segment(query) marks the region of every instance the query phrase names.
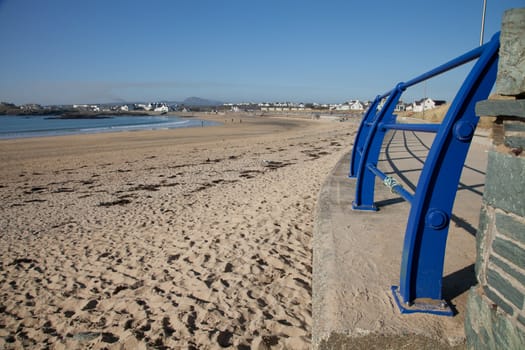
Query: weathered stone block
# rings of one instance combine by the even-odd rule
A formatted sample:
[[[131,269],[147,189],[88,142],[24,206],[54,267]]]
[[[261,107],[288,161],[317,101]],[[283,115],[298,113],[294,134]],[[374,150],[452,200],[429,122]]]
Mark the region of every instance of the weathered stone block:
[[[482,241],[484,238],[484,232],[487,232],[489,225],[492,221],[488,213],[488,209],[486,205],[482,205],[482,207],[480,211],[480,215],[478,227],[478,231],[482,232],[480,236],[476,235],[476,239],[477,238],[479,237],[479,241]]]
[[[505,140],[504,142],[506,146],[513,148],[518,148],[525,149],[525,138],[517,136],[505,136]]]
[[[513,240],[515,240],[525,244],[525,223],[520,222],[516,218],[511,215],[499,212],[496,212],[496,227],[499,233]]]
[[[511,349],[510,344],[510,340],[507,336],[505,329],[496,329],[494,333],[494,343],[496,344],[496,348],[494,349]],[[501,322],[496,322],[496,327],[502,328]]]
[[[476,235],[476,251],[477,253],[475,267],[475,272],[478,282],[484,283],[483,274],[483,268],[486,258],[485,249],[487,242],[487,238],[489,227],[489,223],[492,221],[484,202],[480,211],[480,215],[478,229]]]
[[[505,129],[504,142],[506,146],[513,148],[525,148],[525,118],[521,121],[515,120],[504,120],[504,131]],[[525,101],[523,101],[523,102],[525,106]]]
[[[521,323],[524,327],[525,325],[525,316],[521,314],[517,316],[519,317],[517,318],[519,323]]]
[[[504,14],[502,23],[502,27],[500,39],[501,45],[499,53],[500,57],[499,59],[498,70],[496,85],[496,92],[503,95],[519,95],[525,93],[525,8],[509,9]]]
[[[480,338],[482,340],[481,344],[490,344],[494,342],[494,339],[493,339],[491,330],[490,330],[486,328],[481,328],[479,332]]]
[[[492,206],[525,217],[525,180],[525,158],[493,151],[488,154],[487,174],[485,186],[484,197],[485,201]]]
[[[470,289],[467,300],[467,309],[465,317],[465,330],[466,342],[469,349],[479,349],[487,345],[485,338],[491,338],[480,335],[485,328],[484,324],[486,323],[483,318],[485,315],[482,309],[482,303],[481,296],[476,292],[477,288],[475,287]]]
[[[521,269],[525,269],[525,251],[521,248],[515,244],[507,240],[504,240],[498,237],[497,236],[493,243],[493,251],[499,255],[506,258],[507,260],[511,261],[515,264]]]
[[[480,101],[476,104],[475,109],[476,115],[481,116],[492,116],[521,117],[525,118],[525,100],[499,100],[494,99],[490,100],[486,100]]]
[[[503,122],[500,117],[497,117],[495,122],[493,123],[492,128],[492,136],[493,144],[496,145],[500,145],[504,143],[504,137],[505,135]]]
[[[497,308],[492,307],[487,299],[480,295],[477,288],[471,288],[467,301],[467,309],[465,319],[465,332],[468,349],[523,349],[525,342],[525,334],[516,323],[510,320],[505,313],[500,312]]]
[[[488,268],[487,275],[487,280],[488,284],[492,289],[496,290],[504,296],[508,300],[518,308],[521,309],[523,306],[524,297],[523,293],[514,286],[509,280],[502,276],[496,271]]]
[[[523,333],[507,318],[500,314],[495,316],[493,326],[494,342],[496,346],[495,349],[523,349],[524,343]]]
[[[504,121],[505,129],[506,132],[515,132],[524,133],[525,131],[525,115],[522,117],[524,117],[523,121],[510,120],[506,120]],[[520,100],[523,104],[523,114],[525,114],[525,100]]]
[[[499,258],[493,255],[491,255],[489,261],[494,264],[500,268],[506,273],[513,277],[514,278],[525,287],[525,275],[517,269],[514,267],[512,267],[508,264]]]
[[[516,342],[518,345],[517,349],[523,349],[525,344],[525,332],[521,329],[517,327],[515,328],[516,332]]]
[[[512,316],[514,312],[514,310],[510,304],[509,304],[495,293],[488,287],[484,286],[483,290],[485,294],[496,306],[502,310],[507,314]]]

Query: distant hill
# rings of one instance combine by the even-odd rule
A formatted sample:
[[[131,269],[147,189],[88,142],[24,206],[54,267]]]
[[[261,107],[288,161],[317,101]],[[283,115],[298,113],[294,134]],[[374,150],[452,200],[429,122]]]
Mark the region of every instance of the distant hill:
[[[206,99],[197,97],[190,97],[185,99],[185,100],[181,103],[187,106],[197,106],[201,107],[208,106],[216,106],[221,105],[224,103],[223,102],[211,100]]]

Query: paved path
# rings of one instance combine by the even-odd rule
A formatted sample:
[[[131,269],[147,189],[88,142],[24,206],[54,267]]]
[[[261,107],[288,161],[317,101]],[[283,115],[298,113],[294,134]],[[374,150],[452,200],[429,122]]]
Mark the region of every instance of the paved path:
[[[443,285],[443,297],[451,303],[458,313],[453,317],[444,317],[422,314],[401,315],[390,293],[390,285],[399,285],[399,275],[404,234],[410,205],[383,185],[380,180],[376,180],[376,202],[379,212],[364,212],[352,211],[351,206],[355,190],[355,180],[347,177],[349,169],[349,155],[341,159],[322,187],[318,200],[313,243],[313,348],[332,348],[329,342],[322,342],[330,337],[333,346],[336,337],[338,343],[361,337],[371,335],[389,344],[391,337],[403,336],[408,339],[436,339],[450,345],[462,344],[464,340],[463,323],[467,290],[475,284],[474,265],[476,254],[475,239],[482,197],[486,163],[487,142],[480,142],[478,137],[471,146],[458,190],[448,237]],[[430,134],[399,131],[387,136],[378,167],[387,174],[403,181],[406,189],[414,189],[434,135]]]

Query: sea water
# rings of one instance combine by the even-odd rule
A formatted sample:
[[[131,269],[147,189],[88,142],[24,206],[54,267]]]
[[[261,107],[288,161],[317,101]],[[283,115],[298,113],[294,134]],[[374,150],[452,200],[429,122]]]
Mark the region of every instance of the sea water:
[[[218,125],[218,123],[196,119],[186,119],[174,116],[102,116],[92,119],[82,119],[78,118],[68,119],[62,119],[56,116],[48,115],[40,116],[7,116],[0,116],[0,139],[5,139],[79,134],[110,132],[165,129],[191,127],[201,127],[205,126]]]

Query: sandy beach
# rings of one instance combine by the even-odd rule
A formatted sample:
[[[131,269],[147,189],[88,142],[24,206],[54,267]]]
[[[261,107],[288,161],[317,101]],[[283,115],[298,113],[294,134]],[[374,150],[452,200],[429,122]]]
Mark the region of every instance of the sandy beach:
[[[310,347],[312,317],[311,298],[313,213],[320,186],[339,159],[350,149],[357,124],[352,122],[254,117],[234,115],[211,118],[226,124],[217,127],[54,137],[0,141],[0,281],[0,348],[69,349],[83,348],[98,349],[212,349],[224,347],[239,349],[302,349]]]

